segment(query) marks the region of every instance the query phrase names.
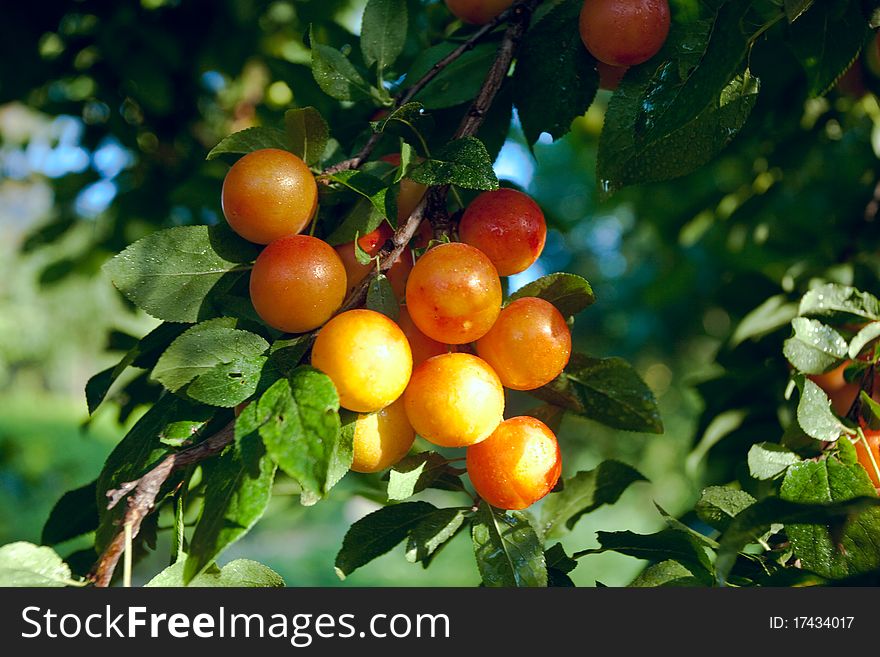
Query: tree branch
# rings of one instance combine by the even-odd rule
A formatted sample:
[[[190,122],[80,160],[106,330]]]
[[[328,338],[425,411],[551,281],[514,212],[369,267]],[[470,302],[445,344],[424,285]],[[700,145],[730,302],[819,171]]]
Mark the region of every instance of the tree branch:
[[[509,24],[499,48],[498,53],[477,96],[455,134],[455,139],[474,135],[482,124],[483,120],[509,71],[517,49],[530,24],[533,13],[542,0],[526,0],[511,7],[508,17]]]
[[[200,462],[219,453],[234,440],[234,420],[211,437],[193,446],[167,456],[156,466],[138,479],[121,484],[119,488],[107,492],[108,503],[107,510],[112,509],[127,495],[127,508],[120,528],[110,544],[104,551],[95,566],[90,577],[97,587],[108,587],[116,567],[125,549],[125,526],[130,526],[132,538],[137,536],[144,518],[155,509],[156,499],[162,487],[171,475],[176,471]]]
[[[526,16],[523,33],[535,8],[543,0],[521,0],[473,33],[469,38],[437,62],[418,80],[397,96],[392,107],[392,112],[409,102],[420,92],[440,73],[464,54],[474,48],[479,41],[501,24],[510,21],[512,26]],[[383,133],[373,133],[357,154],[324,170],[322,175],[329,175],[347,170],[359,168],[367,161],[378,144]],[[510,59],[504,72],[509,69]],[[517,43],[522,38],[520,33]],[[491,97],[488,104],[491,105]]]
[[[132,538],[137,536],[144,518],[154,510],[161,488],[174,472],[218,454],[234,441],[234,420],[216,434],[193,446],[167,456],[156,466],[138,479],[121,484],[117,489],[108,491],[108,509],[112,509],[126,496],[127,509],[119,530],[94,567],[90,578],[97,587],[108,587],[116,567],[125,549],[125,527],[130,526]],[[408,102],[443,70],[501,23],[508,22],[497,56],[479,92],[453,137],[457,139],[476,134],[508,73],[518,46],[530,23],[533,12],[543,0],[522,0],[476,32],[467,40],[434,65],[430,71],[398,97],[394,104],[395,109]],[[425,217],[436,220],[435,231],[441,230],[450,222],[445,207],[450,186],[444,185],[431,188],[408,218],[398,229],[379,255],[379,270],[386,272],[410,244]],[[324,175],[361,167],[371,155],[381,137],[381,133],[374,133],[355,156],[325,170]],[[346,299],[337,314],[362,306],[365,300],[368,287],[377,274],[374,268]]]
[[[462,120],[453,137],[457,139],[475,135],[481,126],[508,73],[517,49],[530,23],[534,10],[544,0],[525,0],[514,5],[495,21],[508,20],[509,24],[505,32],[496,57],[474,101]],[[449,234],[449,217],[446,211],[446,201],[449,191],[448,184],[430,188],[408,219],[395,232],[390,247],[386,246],[379,253],[379,271],[386,272],[402,254],[418,231],[423,219],[427,217],[432,224],[435,234]],[[339,312],[344,312],[361,306],[366,298],[367,289],[377,273],[372,269],[345,301]]]

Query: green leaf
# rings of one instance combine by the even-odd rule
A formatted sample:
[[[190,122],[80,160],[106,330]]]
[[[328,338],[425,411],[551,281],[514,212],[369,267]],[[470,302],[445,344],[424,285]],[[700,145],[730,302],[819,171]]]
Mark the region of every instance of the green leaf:
[[[796,317],[798,310],[798,304],[789,301],[785,295],[776,295],[768,299],[759,306],[747,314],[740,322],[736,328],[730,340],[731,347],[735,347],[748,339],[755,339],[773,332],[787,325]]]
[[[880,322],[871,322],[863,327],[851,340],[848,349],[848,354],[851,359],[856,359],[862,352],[865,348],[880,336]]]
[[[578,562],[567,555],[561,543],[557,543],[545,551],[545,561],[548,569],[552,568],[566,574],[571,572],[577,567]]]
[[[857,498],[831,503],[807,504],[789,501],[778,497],[769,497],[754,504],[743,511],[736,517],[722,536],[716,560],[716,569],[719,582],[724,583],[736,562],[738,553],[747,545],[754,542],[769,531],[775,525],[784,524],[788,529],[791,525],[833,522],[837,525],[870,509],[873,514],[880,511],[880,500],[874,496],[862,496]],[[799,463],[795,468],[804,466]]]
[[[394,178],[394,184],[399,183],[405,176],[412,165],[418,161],[414,148],[408,143],[401,140],[400,157],[400,164]]]
[[[860,390],[859,395],[861,407],[860,414],[868,428],[874,430],[880,429],[880,403],[877,402],[863,390]]]
[[[387,492],[388,499],[392,501],[404,500],[421,491],[431,487],[449,490],[461,490],[460,476],[464,471],[453,467],[446,458],[435,452],[423,452],[405,457],[391,468],[389,472],[389,480]]]
[[[809,94],[822,95],[830,89],[857,58],[869,35],[869,28],[859,2],[821,2],[815,4],[790,27],[789,40],[792,50],[806,72]]]
[[[412,529],[407,542],[405,556],[407,560],[413,563],[427,560],[460,530],[469,511],[469,508],[446,508],[439,509],[426,517]]]
[[[397,122],[412,127],[414,123],[424,117],[423,111],[425,106],[418,102],[408,102],[393,110],[386,116],[371,124],[372,128],[375,133],[383,133],[392,123]],[[401,162],[399,175],[402,177],[406,170],[410,160],[406,158],[405,159],[403,149],[401,149]]]
[[[873,509],[857,515],[849,522],[835,525],[818,522],[806,524],[786,524],[786,531],[796,554],[804,568],[824,577],[836,579],[880,569],[880,553],[877,549],[877,538],[880,534],[880,509]],[[874,487],[864,469],[858,464],[845,465],[832,458],[821,461],[811,461],[792,466],[786,475],[780,490],[780,498],[794,502],[809,503],[843,502],[862,496],[877,496]]]
[[[880,569],[880,552],[877,548],[880,537],[880,509],[874,508],[854,516],[848,522],[825,524],[820,518],[802,523],[786,523],[786,531],[795,553],[804,568],[824,577],[836,579]],[[832,457],[821,461],[810,461],[797,464],[789,468],[780,490],[780,497],[785,500],[801,503],[826,503],[844,502],[860,497],[876,497],[876,492],[865,470],[859,464],[842,464]]]
[[[374,258],[361,247],[360,240],[360,236],[356,235],[352,245],[354,250],[356,262],[364,266],[370,265],[373,262]]]
[[[871,362],[860,360],[856,360],[847,364],[842,373],[845,382],[852,383],[861,384],[862,380],[866,375],[868,370],[871,366]]]
[[[865,320],[874,321],[880,319],[880,301],[871,294],[862,292],[852,287],[835,284],[827,284],[813,288],[802,297],[799,309],[799,315],[807,317],[814,317],[841,322]]]
[[[703,585],[686,567],[674,560],[666,560],[649,566],[632,581],[628,586],[637,588],[654,587],[678,587],[701,586]]]
[[[476,97],[485,79],[487,71],[497,56],[498,46],[496,42],[484,42],[467,51],[447,66],[414,97],[428,109],[438,109],[450,107],[471,101]],[[461,44],[445,41],[423,51],[412,64],[404,82],[404,88],[410,87],[423,77],[440,61],[447,56]]]
[[[574,583],[569,576],[570,571],[577,567],[578,562],[568,556],[560,543],[556,543],[544,553],[547,570],[548,581],[547,587],[575,587]]]
[[[203,479],[206,483],[202,511],[190,542],[183,577],[187,583],[202,573],[224,549],[246,534],[262,516],[270,500],[276,468],[275,464],[267,454],[258,434],[259,419],[256,404],[252,403],[245,408],[236,421],[236,442],[219,457],[206,461],[203,465]]]
[[[839,440],[837,444],[837,449],[834,455],[841,463],[849,465],[859,463],[858,453],[856,450],[855,444],[849,440]]]
[[[96,504],[96,488],[97,482],[93,481],[81,487],[64,494],[52,509],[47,520],[42,529],[41,543],[45,545],[55,545],[95,530],[98,526],[98,512]]]
[[[784,0],[784,9],[789,23],[793,23],[798,18],[813,4],[814,0]]]
[[[307,107],[288,110],[284,115],[287,141],[288,139],[291,151],[302,159],[310,166],[315,166],[321,163],[329,138],[329,126],[316,108]]]
[[[668,180],[688,174],[712,160],[742,129],[756,102],[760,84],[747,70],[724,87],[713,104],[684,124],[665,133],[653,132],[650,137],[640,137],[636,144],[627,149],[615,151],[613,146],[605,146],[613,137],[605,137],[606,131],[626,129],[615,115],[610,114],[618,95],[623,103],[628,98],[618,92],[612,99],[602,135],[597,165],[603,191],[611,191],[627,185]]]
[[[271,386],[259,400],[257,412],[262,421],[259,432],[269,454],[279,467],[298,482],[303,489],[302,504],[313,504],[326,494],[333,482],[330,473],[331,462],[335,457],[340,436],[339,402],[335,387],[329,377],[312,368],[303,366],[294,370],[289,379],[281,379]]]
[[[867,3],[863,3],[866,15],[868,18],[868,26],[872,29],[880,28],[880,5],[876,0],[872,0]]]
[[[689,534],[693,538],[701,545],[715,550],[718,546],[716,541],[692,528],[668,512],[658,504],[654,502],[655,507],[663,518],[666,524],[669,528]]]
[[[237,360],[230,363],[222,363],[197,377],[186,389],[186,394],[193,399],[208,404],[221,407],[231,408],[247,400],[257,391],[267,359],[261,355]]]
[[[325,491],[331,490],[350,470],[353,460],[353,443],[356,424],[359,414],[345,409],[340,409],[339,413],[340,421],[340,430],[329,457],[328,461]]]
[[[745,491],[723,486],[712,486],[703,490],[700,498],[695,507],[696,514],[704,522],[712,527],[721,531],[727,528],[734,517],[756,502],[755,498]]]
[[[578,28],[578,17],[583,3],[578,2],[564,2],[554,7],[529,31],[519,51],[513,81],[514,99],[527,141],[534,144],[545,131],[555,140],[566,134],[575,118],[584,114],[591,104],[598,89],[599,79],[594,60],[583,45]]]
[[[329,244],[336,246],[356,241],[359,236],[368,234],[380,226],[386,219],[384,213],[377,210],[371,201],[361,197],[346,215],[340,224],[331,233],[326,240]],[[386,191],[386,201],[389,196]]]
[[[449,142],[440,152],[429,158],[410,172],[409,177],[416,182],[428,185],[440,185],[451,184],[468,189],[481,190],[498,190],[498,181],[492,166],[492,161],[483,143],[475,137],[466,137]]]
[[[268,567],[255,561],[244,559],[238,559],[230,562],[222,568],[218,568],[214,565],[192,579],[186,584],[184,580],[185,555],[183,553],[176,563],[162,571],[144,586],[149,587],[167,587],[180,588],[186,586],[193,588],[225,588],[280,588],[285,586],[284,581],[280,575]]]
[[[546,275],[520,288],[510,296],[508,303],[524,297],[538,297],[553,304],[565,318],[575,315],[594,303],[596,298],[589,283],[581,277],[573,274],[563,272]]]
[[[368,200],[379,215],[387,218],[390,214],[388,206],[388,185],[381,179],[358,170],[345,170],[328,176],[330,180],[339,183]]]
[[[312,71],[314,79],[326,94],[339,101],[355,101],[368,99],[373,95],[374,91],[357,70],[347,57],[334,48],[317,43],[312,33],[310,40],[312,48],[311,55]]]
[[[106,397],[112,385],[129,366],[152,367],[155,363],[159,356],[170,343],[183,332],[186,327],[180,324],[162,323],[134,345],[116,365],[106,369],[90,378],[86,385],[85,390],[89,413],[93,414],[100,404]]]
[[[367,290],[366,308],[380,313],[395,321],[399,318],[400,312],[400,308],[398,300],[389,280],[384,274],[380,274],[372,279]]]
[[[601,463],[593,470],[579,472],[571,478],[566,479],[562,491],[549,495],[544,503],[542,513],[542,524],[545,536],[559,534],[564,526],[571,530],[582,515],[589,513],[606,504],[614,504],[630,485],[639,481],[648,481],[643,475],[630,466],[615,460],[608,460]]]
[[[247,154],[254,151],[268,148],[287,150],[288,146],[284,132],[275,128],[265,127],[251,127],[234,133],[222,139],[206,156],[206,160],[212,160],[224,154]]]
[[[492,587],[547,587],[547,571],[541,542],[525,515],[516,511],[505,512],[494,508],[482,501],[472,523],[472,537],[478,568],[485,586]]]
[[[154,317],[172,322],[194,322],[217,315],[212,300],[229,290],[243,272],[249,269],[258,252],[257,247],[234,234],[224,223],[214,226],[184,226],[154,232],[132,244],[106,264],[104,268],[115,286],[134,304]]]
[[[705,41],[702,36],[703,27],[697,21],[681,26],[675,25],[676,34],[670,36],[675,54],[678,75],[667,65],[650,88],[637,118],[636,129],[646,137],[669,134],[695,119],[717,100],[719,91],[723,89],[742,72],[742,61],[747,51],[751,34],[760,27],[748,25],[745,19],[753,3],[749,0],[728,0],[720,4]],[[663,79],[668,74],[672,79]]]
[[[802,386],[801,396],[797,410],[797,416],[798,424],[807,435],[817,440],[828,442],[836,441],[842,434],[848,431],[831,409],[829,400],[826,394],[819,386],[809,379],[804,379]]]
[[[797,370],[809,374],[820,374],[828,371],[839,365],[847,355],[848,351],[846,340],[834,329],[817,320],[798,317],[792,320],[793,336],[787,339],[784,344],[783,352],[787,359]]]
[[[575,558],[612,551],[636,558],[657,562],[672,560],[681,564],[705,585],[713,581],[713,568],[705,548],[689,533],[669,528],[653,534],[637,534],[629,531],[611,532],[597,531],[597,537],[601,547],[585,550],[576,554]]]
[[[551,382],[535,390],[528,391],[529,394],[545,402],[550,406],[582,415],[586,412],[579,393],[575,388],[575,384],[563,373]],[[547,413],[552,419],[552,414],[549,409]],[[543,421],[547,423],[543,418],[537,417]]]
[[[274,341],[270,349],[270,361],[287,377],[301,361],[303,356],[311,345],[313,338],[310,334],[306,334],[287,339],[281,339]]]
[[[370,67],[376,64],[379,72],[393,64],[402,51],[406,40],[408,16],[406,0],[369,0],[365,8],[362,22],[360,43],[365,63]]]
[[[611,427],[631,431],[662,433],[663,427],[656,400],[653,394],[632,366],[621,358],[594,359],[574,353],[564,375],[572,384],[583,406],[583,415]]]
[[[0,587],[61,587],[79,584],[73,580],[70,569],[54,551],[48,547],[37,546],[26,542],[15,542],[0,547]]]
[[[750,449],[748,455],[748,464],[751,476],[756,479],[764,481],[773,479],[786,471],[791,466],[801,461],[800,457],[792,451],[781,445],[767,442],[754,444]]]
[[[652,60],[631,70],[623,80],[609,103],[599,147],[597,172],[603,188],[609,191],[634,183],[665,180],[688,173],[707,162],[724,147],[743,126],[756,100],[758,82],[744,67],[744,60],[752,33],[760,24],[747,19],[752,3],[747,0],[731,0],[721,4],[713,20],[674,20],[666,45]]]
[[[344,537],[342,546],[335,559],[335,569],[338,576],[343,579],[355,570],[389,551],[407,538],[411,530],[437,510],[434,506],[425,502],[408,502],[382,508],[362,518],[353,524]]]
[[[189,397],[215,406],[232,407],[248,399],[255,393],[266,359],[263,355],[270,345],[261,337],[253,333],[235,328],[237,320],[230,318],[218,318],[200,323],[186,331],[172,343],[159,359],[152,372],[152,378],[174,393],[184,390]]]

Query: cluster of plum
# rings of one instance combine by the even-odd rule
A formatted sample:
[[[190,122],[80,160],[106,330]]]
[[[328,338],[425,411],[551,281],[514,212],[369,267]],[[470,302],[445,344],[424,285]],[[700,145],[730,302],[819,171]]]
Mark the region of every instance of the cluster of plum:
[[[231,228],[247,240],[266,245],[256,260],[250,277],[250,294],[256,312],[269,325],[283,332],[304,333],[319,329],[311,350],[311,365],[333,380],[342,407],[356,413],[353,471],[378,472],[396,463],[410,451],[416,434],[441,447],[467,448],[467,469],[474,488],[481,497],[498,508],[524,509],[554,488],[561,471],[560,450],[554,433],[541,421],[528,415],[504,420],[505,387],[516,390],[534,390],[557,377],[569,361],[572,340],[566,320],[551,303],[536,297],[519,298],[503,307],[501,277],[525,271],[539,257],[546,239],[546,221],[536,202],[521,192],[505,188],[480,194],[465,210],[458,227],[459,242],[434,242],[422,230],[387,273],[403,306],[397,321],[367,308],[337,313],[347,295],[370,271],[356,260],[354,242],[334,248],[321,239],[301,234],[316,212],[318,193],[315,178],[302,160],[287,151],[264,149],[248,153],[234,164],[223,181],[222,208]],[[426,188],[404,177],[399,198],[402,215],[416,205]],[[390,235],[390,227],[384,225],[361,239],[360,247],[375,256]]]
[[[579,30],[583,43],[596,60],[602,88],[614,90],[629,67],[645,62],[656,54],[665,43],[670,27],[670,11],[668,0],[585,0],[579,18]],[[490,22],[514,4],[514,0],[445,0],[450,12],[467,24],[482,25]]]

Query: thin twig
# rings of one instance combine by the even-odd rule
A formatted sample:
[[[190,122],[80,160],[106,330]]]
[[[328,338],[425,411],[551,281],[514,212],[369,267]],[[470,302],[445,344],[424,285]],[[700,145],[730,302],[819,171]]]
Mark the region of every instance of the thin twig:
[[[123,587],[130,588],[132,579],[132,571],[133,543],[132,528],[131,524],[127,523],[124,526],[124,557],[123,580]]]
[[[469,38],[433,65],[421,78],[401,92],[396,98],[392,107],[392,112],[409,102],[446,68],[467,52],[471,50],[488,34],[501,24],[511,21],[520,16],[525,7],[530,6],[527,10],[529,18],[534,8],[542,0],[522,0],[470,35]],[[331,175],[345,170],[356,169],[363,165],[369,158],[381,139],[383,133],[373,133],[358,153],[352,157],[325,169],[322,175]]]
[[[90,578],[99,587],[108,587],[116,567],[126,547],[126,529],[130,527],[131,540],[136,537],[146,516],[153,511],[162,486],[175,471],[200,462],[223,451],[234,439],[234,422],[230,422],[216,434],[197,444],[184,450],[166,456],[160,463],[137,480],[123,483],[119,488],[107,492],[108,509],[112,509],[128,494],[126,511],[121,522],[122,528],[101,555]]]
[[[454,134],[454,140],[475,135],[485,119],[486,115],[509,72],[516,51],[530,23],[533,12],[543,0],[526,0],[515,5],[503,15],[509,22],[498,51],[498,55],[490,68],[478,94]],[[379,265],[378,270],[371,270],[346,299],[339,312],[344,312],[361,306],[366,298],[367,289],[378,272],[387,272],[402,254],[418,231],[423,219],[427,217],[432,224],[436,236],[449,233],[449,219],[446,209],[446,199],[449,192],[448,184],[430,188],[407,220],[401,224],[391,240],[391,247],[383,248],[378,255]]]
[[[455,134],[454,139],[461,138],[475,134],[481,125],[492,103],[509,71],[517,49],[530,24],[533,13],[542,0],[526,0],[511,7],[508,19],[509,23],[497,55],[477,96]]]

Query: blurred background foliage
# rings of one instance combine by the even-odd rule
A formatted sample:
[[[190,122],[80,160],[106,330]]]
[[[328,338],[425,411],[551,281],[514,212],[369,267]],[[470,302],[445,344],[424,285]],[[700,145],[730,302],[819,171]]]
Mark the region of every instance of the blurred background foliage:
[[[357,141],[375,107],[337,103],[320,92],[311,75],[304,35],[312,25],[323,44],[355,46],[363,0],[128,0],[113,3],[79,0],[11,4],[0,27],[0,402],[0,542],[39,539],[41,525],[60,493],[89,482],[139,411],[119,398],[89,423],[82,388],[89,375],[115,362],[129,335],[141,335],[157,323],[129,307],[99,271],[104,261],[128,243],[160,227],[221,221],[220,187],[226,164],[205,161],[205,153],[225,134],[254,125],[274,125],[289,107],[315,105],[327,117],[341,145]],[[825,98],[808,100],[802,70],[774,34],[783,24],[766,34],[751,60],[752,73],[762,81],[758,103],[745,129],[715,161],[688,177],[600,197],[595,178],[596,153],[608,92],[555,144],[544,138],[529,150],[516,119],[500,111],[487,129],[497,133],[498,176],[529,191],[544,208],[552,228],[545,253],[533,268],[510,281],[513,288],[552,270],[581,273],[593,284],[600,301],[580,317],[574,331],[578,350],[597,356],[622,355],[633,362],[660,400],[666,431],[661,437],[613,431],[580,418],[566,417],[560,432],[567,475],[614,457],[638,467],[653,483],[632,487],[617,504],[586,516],[563,542],[570,550],[595,546],[595,530],[653,531],[663,524],[652,502],[677,515],[692,507],[702,485],[736,479],[751,443],[780,436],[787,371],[779,350],[794,301],[816,278],[847,283],[878,292],[876,193],[880,139],[878,56],[872,45]],[[247,556],[271,565],[292,585],[337,585],[332,559],[349,524],[372,509],[377,478],[351,478],[320,505],[305,510],[282,482],[265,519],[223,559]],[[392,553],[352,575],[346,585],[476,585],[470,542],[459,537],[424,571]],[[405,56],[410,62],[428,43],[458,28],[440,1],[410,0],[412,28]],[[624,585],[641,569],[639,561],[607,553],[584,560],[572,576],[579,585]],[[162,567],[168,552],[160,550],[140,567],[144,577]],[[464,106],[436,111],[437,123],[451,123]],[[527,399],[513,398],[511,410],[529,407]]]

